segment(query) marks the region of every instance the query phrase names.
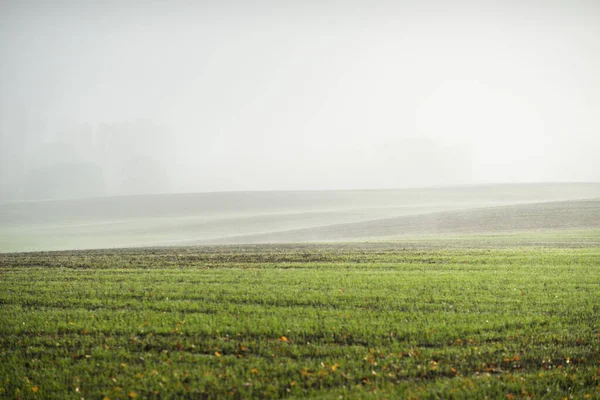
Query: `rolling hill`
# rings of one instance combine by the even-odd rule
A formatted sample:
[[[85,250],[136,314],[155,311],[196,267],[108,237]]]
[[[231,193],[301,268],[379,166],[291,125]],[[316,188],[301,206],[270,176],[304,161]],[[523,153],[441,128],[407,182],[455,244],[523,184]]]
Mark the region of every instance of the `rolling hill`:
[[[55,201],[41,201],[0,204],[0,251],[5,252],[216,243],[363,240],[371,238],[397,237],[411,235],[506,231],[513,229],[562,229],[595,226],[595,203],[573,202],[579,199],[600,198],[600,183],[541,183],[537,184],[506,184],[387,190],[246,192],[233,192],[109,197]],[[510,218],[522,220],[521,225],[508,222]],[[506,206],[522,205],[519,209]]]
[[[436,212],[424,214],[380,219],[363,222],[340,224],[305,229],[301,229],[226,238],[213,241],[213,243],[278,243],[369,240],[415,237],[426,235],[463,235],[542,231],[600,229],[600,199],[588,200],[551,202],[492,207],[454,211]]]

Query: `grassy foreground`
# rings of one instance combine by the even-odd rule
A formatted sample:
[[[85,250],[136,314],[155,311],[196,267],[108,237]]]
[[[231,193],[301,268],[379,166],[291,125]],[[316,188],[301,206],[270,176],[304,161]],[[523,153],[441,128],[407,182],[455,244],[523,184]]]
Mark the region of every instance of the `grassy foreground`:
[[[217,247],[19,254],[0,254],[0,398],[299,398],[307,397],[360,398],[600,398],[600,247],[546,247],[451,249],[394,244]]]

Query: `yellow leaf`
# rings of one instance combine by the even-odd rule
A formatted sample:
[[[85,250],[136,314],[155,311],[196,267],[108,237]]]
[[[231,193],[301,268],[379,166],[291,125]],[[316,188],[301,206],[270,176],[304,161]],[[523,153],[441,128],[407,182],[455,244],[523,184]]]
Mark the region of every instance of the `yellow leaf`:
[[[122,367],[124,368],[128,366],[127,365],[126,363],[122,363],[121,366]]]
[[[437,370],[438,366],[438,362],[434,361],[431,361],[430,365],[430,369],[433,371]]]
[[[289,340],[287,337],[283,336],[281,336],[279,340],[283,341],[284,342],[288,342]]]
[[[334,364],[333,366],[332,364],[331,371],[334,372],[335,372],[338,367],[339,369],[340,365],[338,364]]]
[[[102,399],[105,400],[109,400],[111,399],[107,396],[106,396]]]
[[[258,372],[260,371],[256,368],[252,368],[254,369],[251,369],[251,373],[256,374],[260,373]]]
[[[220,357],[223,355],[219,352],[216,352],[214,353],[216,357]]]
[[[39,387],[38,386],[34,386],[31,390],[33,391],[31,392],[37,393],[39,391]]]
[[[296,385],[296,381],[292,381],[291,383],[290,381],[290,386],[293,387]]]
[[[132,391],[130,392],[129,393],[129,397],[131,398],[135,398],[137,397],[137,393]]]

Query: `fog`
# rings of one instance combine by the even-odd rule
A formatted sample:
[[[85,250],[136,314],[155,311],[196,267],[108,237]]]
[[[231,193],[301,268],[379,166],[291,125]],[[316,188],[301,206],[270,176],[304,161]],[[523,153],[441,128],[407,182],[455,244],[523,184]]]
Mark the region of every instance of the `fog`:
[[[212,1],[106,1],[5,1],[0,1],[0,201],[130,194],[254,190],[306,190],[416,187],[501,182],[600,181],[600,3],[596,1],[513,2],[482,1],[459,5],[444,1]]]

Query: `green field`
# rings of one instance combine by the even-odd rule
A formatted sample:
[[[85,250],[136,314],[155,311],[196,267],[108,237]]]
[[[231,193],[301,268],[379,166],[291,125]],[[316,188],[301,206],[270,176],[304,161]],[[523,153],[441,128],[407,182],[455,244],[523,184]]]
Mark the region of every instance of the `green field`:
[[[42,253],[0,254],[0,395],[9,398],[303,398],[307,397],[348,398],[600,398],[600,230],[427,238],[378,243],[189,247]]]

